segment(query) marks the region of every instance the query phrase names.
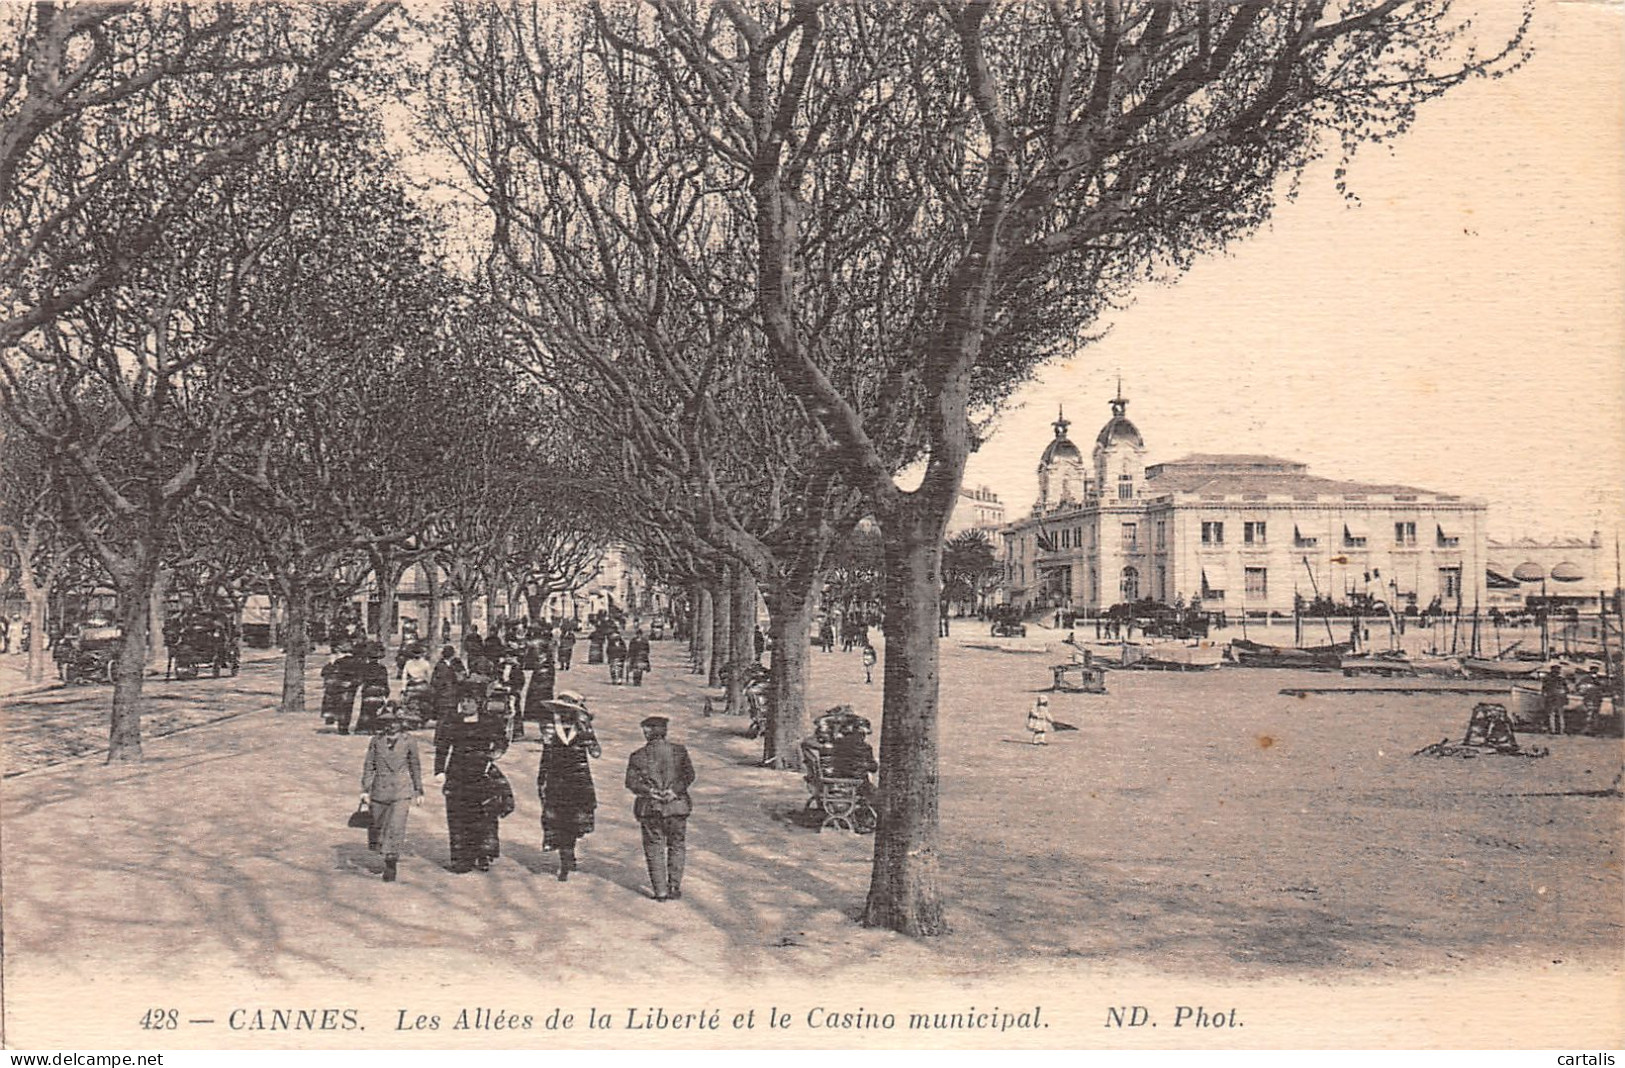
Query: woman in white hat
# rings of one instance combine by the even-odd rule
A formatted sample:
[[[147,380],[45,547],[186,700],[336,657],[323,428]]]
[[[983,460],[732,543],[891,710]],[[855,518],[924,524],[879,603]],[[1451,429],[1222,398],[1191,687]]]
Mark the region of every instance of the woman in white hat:
[[[558,881],[566,881],[577,866],[576,841],[594,830],[596,797],[589,759],[601,756],[602,749],[593,731],[592,717],[581,694],[566,689],[544,704],[541,726],[543,746],[536,785],[541,803],[545,851],[559,851]]]

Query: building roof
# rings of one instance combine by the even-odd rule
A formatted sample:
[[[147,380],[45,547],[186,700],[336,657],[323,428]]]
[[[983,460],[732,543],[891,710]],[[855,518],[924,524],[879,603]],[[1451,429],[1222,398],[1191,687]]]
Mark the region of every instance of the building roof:
[[[1175,493],[1268,496],[1358,496],[1409,495],[1453,499],[1450,495],[1406,485],[1339,480],[1310,475],[1306,464],[1287,459],[1259,454],[1192,454],[1180,459],[1147,467],[1146,494]]]
[[[1097,436],[1096,443],[1098,447],[1107,448],[1117,443],[1124,443],[1139,448],[1144,448],[1144,442],[1140,433],[1133,423],[1126,418],[1125,412],[1128,401],[1121,396],[1119,387],[1119,395],[1110,402],[1113,414],[1112,418],[1104,425]]]
[[[1448,497],[1428,490],[1399,484],[1371,483],[1338,480],[1298,473],[1282,474],[1235,474],[1203,472],[1164,472],[1147,482],[1146,493],[1152,495],[1169,492],[1199,494],[1287,496],[1354,495],[1358,496],[1405,495]]]
[[[1066,433],[1070,423],[1064,417],[1064,410],[1058,410],[1058,418],[1052,425],[1055,431],[1055,437],[1048,445],[1041,456],[1040,465],[1049,465],[1057,460],[1082,461],[1082,454],[1075,444],[1071,442]]]
[[[1203,466],[1238,470],[1243,468],[1298,472],[1307,472],[1307,464],[1265,454],[1239,454],[1193,453],[1172,461],[1168,461],[1148,467],[1148,472],[1162,468]]]

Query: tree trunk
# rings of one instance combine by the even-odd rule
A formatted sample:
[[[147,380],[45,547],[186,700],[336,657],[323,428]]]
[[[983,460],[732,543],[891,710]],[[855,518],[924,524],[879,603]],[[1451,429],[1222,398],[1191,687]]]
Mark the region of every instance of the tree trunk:
[[[165,604],[173,572],[162,567],[156,574],[150,595],[149,635],[150,655],[148,665],[158,671],[167,670],[169,653],[163,627],[165,620]]]
[[[307,657],[310,645],[308,638],[310,609],[310,590],[303,581],[284,579],[281,584],[286,598],[287,610],[284,632],[286,636],[282,693],[280,711],[286,714],[305,713],[305,680]]]
[[[437,659],[433,650],[441,644],[440,623],[441,610],[440,601],[440,593],[441,585],[438,564],[431,559],[419,565],[423,571],[429,600],[427,609],[426,628],[422,635],[431,657]]]
[[[801,770],[800,741],[811,734],[811,720],[806,707],[806,677],[810,640],[810,625],[820,583],[815,580],[800,589],[786,589],[770,598],[770,634],[772,641],[771,663],[773,675],[769,726],[763,740],[764,765],[787,770]]]
[[[729,714],[741,715],[747,712],[744,690],[748,671],[755,664],[754,649],[754,637],[757,614],[757,583],[753,575],[743,566],[732,569],[733,586],[730,613],[730,661],[732,668],[727,688],[727,710]]]
[[[941,934],[948,931],[938,885],[938,736],[939,662],[938,616],[943,521],[905,517],[886,523],[884,597],[884,698],[879,764],[879,816],[870,888],[863,920],[866,926],[887,928],[914,936]]]
[[[488,635],[494,631],[497,618],[497,580],[493,577],[487,579],[484,584],[485,620],[486,634]]]
[[[396,611],[398,589],[402,571],[391,561],[375,568],[374,576],[379,594],[380,608],[377,640],[382,644],[384,651],[384,662],[388,664],[394,632],[393,622]]]
[[[30,645],[27,661],[27,676],[30,681],[37,682],[45,678],[49,653],[46,644],[47,621],[50,593],[42,588],[27,595],[30,629]],[[15,634],[12,641],[21,641],[21,634]]]
[[[707,685],[712,687],[721,686],[722,666],[728,662],[731,632],[729,622],[730,611],[731,569],[724,567],[721,578],[711,593],[712,613],[711,647],[707,670],[708,674]]]
[[[713,603],[710,589],[704,583],[696,583],[693,588],[692,601],[692,617],[690,623],[690,672],[694,674],[705,674],[709,669],[712,654],[713,620]]]
[[[148,561],[156,552],[145,545],[134,550],[138,560],[118,587],[120,621],[123,631],[114,669],[114,686],[110,728],[108,763],[140,761],[143,757],[141,741],[141,699],[148,653],[148,638],[151,596],[156,579],[156,566]]]

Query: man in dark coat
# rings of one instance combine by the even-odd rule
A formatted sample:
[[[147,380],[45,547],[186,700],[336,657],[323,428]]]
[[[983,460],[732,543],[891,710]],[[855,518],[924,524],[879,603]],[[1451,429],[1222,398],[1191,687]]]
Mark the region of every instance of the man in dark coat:
[[[547,715],[546,703],[554,699],[556,676],[554,666],[550,660],[538,660],[536,668],[531,674],[525,693],[524,702],[524,712],[520,722],[516,727],[516,736],[522,736],[524,731],[523,721],[530,720],[542,723]]]
[[[473,658],[483,652],[483,641],[476,624],[470,623],[465,632],[462,642],[464,657],[465,661],[472,663]]]
[[[367,642],[365,650],[365,661],[361,663],[357,671],[360,693],[360,709],[355,729],[361,733],[369,733],[381,726],[377,718],[390,694],[390,682],[388,670],[383,663],[384,649],[380,642]],[[346,723],[340,729],[341,734],[348,732]]]
[[[650,670],[650,642],[640,627],[635,632],[627,647],[628,668],[630,672],[632,685],[641,687],[643,675]]]
[[[557,640],[557,658],[559,670],[570,671],[573,657],[573,650],[577,639],[575,626],[572,621],[567,621],[561,630]]]
[[[432,715],[438,721],[455,714],[459,699],[459,689],[467,673],[466,667],[456,656],[454,647],[446,644],[441,651],[441,656],[434,668],[430,684],[430,698]]]
[[[627,656],[627,645],[619,630],[611,630],[605,648],[605,656],[608,663],[610,682],[614,685],[624,684]]]
[[[647,744],[629,756],[625,785],[635,796],[634,813],[642,828],[642,842],[655,901],[679,900],[686,856],[686,820],[692,809],[688,791],[695,778],[695,772],[686,747],[667,740],[669,722],[666,717],[652,716],[643,720],[641,725]]]
[[[1566,734],[1566,709],[1569,692],[1567,684],[1558,667],[1554,665],[1548,669],[1542,683],[1543,710],[1546,718],[1548,731],[1553,734]]]
[[[340,734],[348,734],[354,709],[356,692],[360,682],[359,671],[363,661],[356,657],[352,648],[345,646],[338,657],[322,668],[323,688],[323,720],[336,724]]]

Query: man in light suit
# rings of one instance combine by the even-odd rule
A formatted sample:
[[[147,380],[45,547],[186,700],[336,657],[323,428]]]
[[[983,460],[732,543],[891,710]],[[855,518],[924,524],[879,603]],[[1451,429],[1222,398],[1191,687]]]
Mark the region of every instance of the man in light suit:
[[[681,885],[686,856],[686,820],[692,809],[688,791],[696,776],[686,747],[667,741],[668,718],[653,715],[640,722],[647,744],[629,756],[625,785],[635,796],[634,813],[642,827],[642,841],[655,901],[681,899]]]

